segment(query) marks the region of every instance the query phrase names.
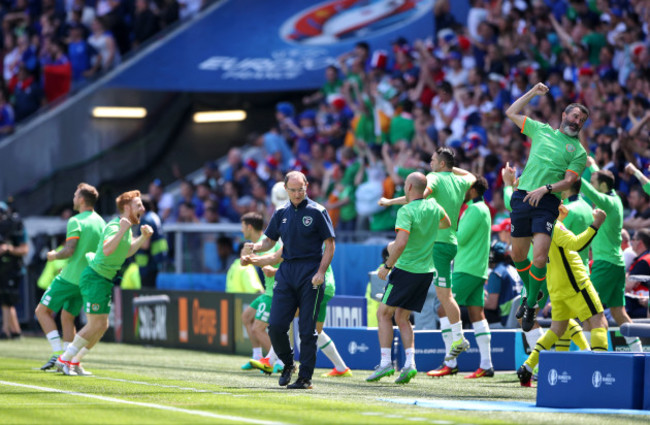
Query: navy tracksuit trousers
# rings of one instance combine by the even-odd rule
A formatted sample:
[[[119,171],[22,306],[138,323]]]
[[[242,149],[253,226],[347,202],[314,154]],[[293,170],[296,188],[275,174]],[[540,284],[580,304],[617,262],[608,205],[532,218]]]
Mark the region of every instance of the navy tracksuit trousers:
[[[286,367],[293,367],[293,351],[291,347],[288,331],[297,309],[299,308],[300,364],[299,376],[306,379],[311,380],[315,365],[317,349],[317,336],[316,326],[320,305],[323,298],[325,283],[314,289],[311,281],[320,266],[320,262],[294,260],[282,262],[276,274],[272,305],[269,322],[269,334],[272,345],[279,359],[283,361]]]

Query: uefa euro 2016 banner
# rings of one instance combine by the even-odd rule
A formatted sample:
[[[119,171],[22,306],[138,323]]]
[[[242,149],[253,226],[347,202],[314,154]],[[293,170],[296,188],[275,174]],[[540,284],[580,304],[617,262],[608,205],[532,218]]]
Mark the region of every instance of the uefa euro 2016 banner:
[[[432,10],[435,0],[331,0],[320,2],[305,0],[231,0],[214,7],[183,30],[164,40],[127,66],[125,70],[110,82],[110,86],[150,90],[212,92],[256,92],[313,89],[324,84],[324,69],[335,62],[339,55],[352,49],[357,42],[367,41],[372,49],[390,50],[391,42],[401,36],[410,41],[431,37],[434,32]]]

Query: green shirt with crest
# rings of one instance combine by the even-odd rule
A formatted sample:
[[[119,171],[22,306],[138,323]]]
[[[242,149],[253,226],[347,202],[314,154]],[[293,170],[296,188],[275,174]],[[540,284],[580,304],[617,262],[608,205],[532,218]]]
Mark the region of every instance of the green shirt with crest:
[[[526,117],[521,132],[531,139],[531,148],[528,160],[519,181],[518,190],[532,191],[541,187],[563,180],[567,170],[574,172],[577,176],[581,176],[586,166],[587,155],[578,138],[566,135],[558,130],[554,130],[551,126]],[[558,192],[553,194],[559,198],[562,195]]]

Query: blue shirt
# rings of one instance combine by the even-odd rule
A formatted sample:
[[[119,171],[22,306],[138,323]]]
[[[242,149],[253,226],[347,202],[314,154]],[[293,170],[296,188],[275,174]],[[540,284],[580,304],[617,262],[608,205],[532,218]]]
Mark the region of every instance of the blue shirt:
[[[512,299],[521,294],[522,281],[514,267],[507,263],[501,261],[488,276],[487,289],[487,293],[499,293],[498,304],[498,308],[501,313],[501,322],[504,326],[507,321]]]
[[[83,40],[76,42],[71,42],[68,46],[68,54],[72,69],[73,81],[83,80],[83,73],[91,67],[90,61],[91,53],[91,48],[85,40]]]
[[[283,242],[283,251],[282,258],[287,261],[296,260],[308,260],[321,261],[323,251],[322,247],[325,240],[336,237],[334,231],[330,217],[326,209],[321,205],[309,199],[305,198],[296,208],[290,201],[275,211],[265,232],[266,236],[275,242],[281,238]]]

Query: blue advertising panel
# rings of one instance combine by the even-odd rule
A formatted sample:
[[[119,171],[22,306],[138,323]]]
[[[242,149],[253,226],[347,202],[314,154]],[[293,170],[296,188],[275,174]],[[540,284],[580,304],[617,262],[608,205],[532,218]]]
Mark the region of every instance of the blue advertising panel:
[[[440,366],[443,362],[445,354],[445,347],[440,331],[415,331],[415,359],[417,366],[420,371],[426,371],[434,369]],[[513,330],[491,330],[491,354],[494,370],[511,370],[515,369],[515,337],[517,332]],[[464,331],[465,338],[470,342],[470,348],[458,357],[458,367],[460,372],[472,372],[479,368],[480,362],[480,353],[472,331]]]
[[[380,347],[376,328],[324,328],[324,330],[336,345],[337,350],[347,366],[354,370],[372,370],[379,364],[380,356]],[[394,342],[392,347],[393,355],[392,353],[393,360],[400,368],[404,363],[405,356],[403,347],[399,339],[399,331],[397,327],[394,328]],[[319,350],[317,354],[316,368],[333,368],[332,362]],[[297,318],[294,322],[294,338],[295,344],[294,348],[295,360],[299,359],[299,339],[297,328]]]
[[[640,409],[643,404],[643,385],[645,361],[645,354],[636,354],[597,352],[541,352],[540,357],[538,380],[537,407],[593,408]]]
[[[109,86],[151,90],[210,92],[254,92],[314,89],[324,84],[324,69],[331,64],[335,64],[338,56],[351,50],[358,41],[367,41],[373,50],[379,49],[390,50],[392,40],[402,36],[412,41],[417,38],[424,39],[433,35],[432,0],[330,0],[318,2],[307,0],[279,0],[269,1],[247,0],[223,2],[192,22],[188,27],[155,45],[141,57],[128,63],[124,71],[109,82]]]
[[[327,313],[324,325],[326,327],[338,327],[342,328],[353,327],[367,327],[367,301],[365,297],[349,296],[335,296],[327,303]]]

